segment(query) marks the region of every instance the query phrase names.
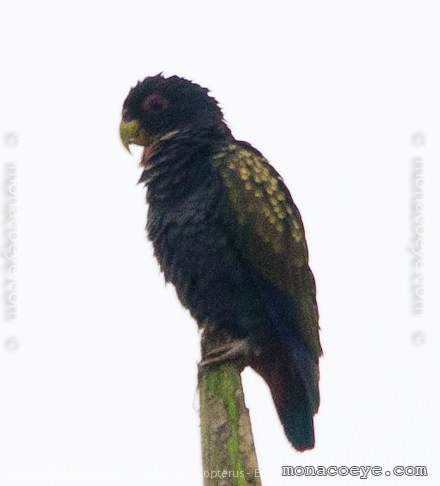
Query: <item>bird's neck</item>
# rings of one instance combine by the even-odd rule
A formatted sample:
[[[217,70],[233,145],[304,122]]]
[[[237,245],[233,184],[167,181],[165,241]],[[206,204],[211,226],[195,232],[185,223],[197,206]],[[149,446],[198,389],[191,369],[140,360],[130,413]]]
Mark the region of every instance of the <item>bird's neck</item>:
[[[191,130],[169,132],[161,137],[155,144],[145,149],[141,161],[141,165],[144,170],[138,183],[144,183],[148,188],[147,199],[148,203],[166,203],[169,199],[175,200],[182,198],[195,189],[208,178],[212,177],[212,171],[208,158],[215,152],[217,148],[233,138],[225,124],[226,131],[208,129],[195,131]]]

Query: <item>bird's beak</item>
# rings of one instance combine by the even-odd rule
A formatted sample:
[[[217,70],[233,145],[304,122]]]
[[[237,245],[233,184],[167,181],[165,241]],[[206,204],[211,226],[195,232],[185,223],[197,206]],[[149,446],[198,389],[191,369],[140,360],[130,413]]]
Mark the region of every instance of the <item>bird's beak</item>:
[[[120,138],[123,145],[129,153],[131,153],[129,145],[132,144],[144,145],[145,141],[145,133],[141,128],[138,121],[134,120],[126,121],[122,120],[120,124],[119,133],[120,131]]]

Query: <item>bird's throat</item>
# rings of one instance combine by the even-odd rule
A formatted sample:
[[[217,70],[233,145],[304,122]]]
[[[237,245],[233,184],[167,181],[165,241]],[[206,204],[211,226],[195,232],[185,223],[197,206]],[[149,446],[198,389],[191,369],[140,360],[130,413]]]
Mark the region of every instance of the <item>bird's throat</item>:
[[[166,133],[164,135],[157,137],[151,137],[147,139],[147,143],[145,144],[140,164],[141,167],[149,167],[151,158],[161,144],[170,140],[180,132],[178,130],[174,130]]]
[[[155,150],[155,146],[156,144],[154,142],[144,147],[141,160],[140,162],[140,166],[145,168],[149,166],[150,162],[149,162]]]

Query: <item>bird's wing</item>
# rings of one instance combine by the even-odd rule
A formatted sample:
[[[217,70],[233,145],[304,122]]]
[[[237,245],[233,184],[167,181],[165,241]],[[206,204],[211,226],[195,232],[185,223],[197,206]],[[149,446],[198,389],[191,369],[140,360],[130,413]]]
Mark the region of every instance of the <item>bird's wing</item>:
[[[272,302],[273,312],[278,314],[299,340],[303,342],[312,361],[316,362],[322,352],[320,344],[315,282],[308,264],[308,252],[303,225],[299,211],[281,177],[263,156],[250,145],[243,142],[234,142],[225,147],[212,157],[213,166],[220,175],[227,190],[227,205],[232,217],[227,219],[229,223],[228,232],[241,255],[250,265],[256,281],[267,300]]]

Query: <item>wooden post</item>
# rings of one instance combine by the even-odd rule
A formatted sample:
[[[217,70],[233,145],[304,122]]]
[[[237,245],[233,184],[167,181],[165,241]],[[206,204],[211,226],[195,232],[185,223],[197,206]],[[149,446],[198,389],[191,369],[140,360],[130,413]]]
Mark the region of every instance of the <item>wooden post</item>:
[[[202,367],[199,372],[200,414],[204,486],[261,486],[261,484],[248,409],[246,408],[242,386],[240,365],[232,363],[226,363],[221,365]],[[229,336],[216,330],[212,333],[206,326],[202,338],[202,360],[210,350],[217,348],[226,344],[232,340]]]

